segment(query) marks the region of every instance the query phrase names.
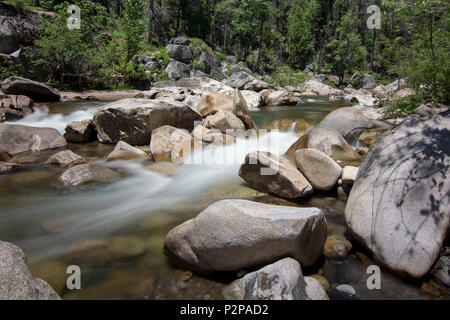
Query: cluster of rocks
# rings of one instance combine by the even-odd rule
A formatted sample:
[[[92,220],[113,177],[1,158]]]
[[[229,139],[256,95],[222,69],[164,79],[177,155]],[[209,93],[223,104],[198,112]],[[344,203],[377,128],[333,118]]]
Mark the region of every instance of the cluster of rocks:
[[[248,273],[228,286],[224,291],[224,297],[231,299],[305,299],[321,300],[328,299],[326,292],[316,280],[302,275],[302,267],[313,266],[322,253],[327,233],[326,221],[323,212],[316,208],[299,208],[269,205],[243,200],[222,200],[209,206],[193,219],[187,221],[171,230],[166,237],[164,245],[165,252],[179,265],[189,270],[204,274],[210,274],[218,272],[235,272],[242,275],[241,271],[266,266],[254,272]]]
[[[34,102],[42,102],[59,101],[60,95],[58,91],[45,84],[25,78],[13,76],[6,79],[1,83],[0,100],[0,122],[22,119],[24,117],[32,113],[35,106]]]

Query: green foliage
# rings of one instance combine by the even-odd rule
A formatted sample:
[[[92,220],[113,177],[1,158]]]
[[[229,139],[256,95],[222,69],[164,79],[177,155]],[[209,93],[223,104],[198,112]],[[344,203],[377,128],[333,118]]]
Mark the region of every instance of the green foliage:
[[[13,3],[13,4],[19,12],[25,12],[29,10],[30,10],[28,1],[26,0],[14,0]]]
[[[191,38],[190,41],[190,45],[189,45],[193,55],[194,59],[194,60],[198,59],[203,51],[207,52],[211,54],[214,54],[213,50],[202,40],[197,38]]]
[[[362,44],[360,36],[354,31],[354,27],[356,24],[356,12],[353,10],[349,10],[342,18],[337,31],[339,35],[337,39],[333,39],[329,44],[328,47],[332,53],[330,55],[329,62],[333,71],[339,78],[341,84],[344,80],[344,77],[357,71],[365,68],[367,51]]]
[[[163,70],[167,66],[170,61],[170,57],[169,53],[164,49],[166,48],[162,48],[154,55],[155,57],[158,61],[162,61],[163,65]]]
[[[288,66],[282,66],[284,67],[279,67],[275,69],[274,73],[272,75],[273,80],[274,78],[274,83],[280,86],[296,86],[307,81],[310,77],[305,73],[304,72],[296,71],[292,69]]]
[[[98,40],[98,35],[97,28],[105,23],[105,8],[95,4],[87,0],[77,0],[72,2],[80,7],[83,14],[83,18],[80,29],[74,29],[70,30],[67,26],[67,22],[69,15],[67,9],[70,3],[65,2],[55,7],[56,14],[53,16],[44,16],[40,27],[38,30],[39,39],[34,42],[39,51],[39,58],[36,63],[46,66],[51,71],[51,77],[62,79],[62,75],[65,71],[66,63],[82,59],[84,68],[94,67],[94,56],[96,52],[95,48]],[[79,70],[73,70],[73,72],[79,72]]]
[[[144,30],[145,32],[145,26],[143,22],[144,12],[144,3],[140,0],[126,0],[123,2],[124,8],[123,17],[119,20],[124,33],[125,49],[126,54],[125,57],[126,60],[125,65],[125,69],[124,73],[127,74],[127,64],[130,59],[142,48],[145,37]]]
[[[1,58],[0,56],[0,81],[9,77],[12,76],[18,75],[18,73],[14,66],[14,64],[12,60],[7,58]]]
[[[198,70],[203,72],[207,71],[205,69],[205,65],[202,63],[201,63],[196,59],[194,59],[189,65],[191,69]]]
[[[303,10],[300,6],[295,6],[297,7],[292,8],[289,14],[288,23],[287,30],[288,28],[288,40],[289,56],[288,61],[290,65],[296,68],[304,68],[307,64],[311,55],[313,49],[311,36],[309,28],[304,17]]]
[[[404,113],[408,115],[413,113],[416,108],[420,106],[423,102],[422,96],[418,95],[414,95],[398,99],[391,102],[388,105],[385,109],[385,117],[388,118],[396,117]]]

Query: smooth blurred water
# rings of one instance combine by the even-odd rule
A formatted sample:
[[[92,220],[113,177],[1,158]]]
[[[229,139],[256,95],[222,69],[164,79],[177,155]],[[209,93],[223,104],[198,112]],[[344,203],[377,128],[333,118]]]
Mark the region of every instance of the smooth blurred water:
[[[209,145],[202,154],[204,164],[187,164],[180,166],[142,161],[123,161],[107,162],[103,160],[114,147],[96,142],[87,144],[69,144],[67,148],[101,165],[116,169],[122,176],[118,181],[102,186],[90,186],[74,189],[60,189],[55,182],[64,169],[46,168],[43,163],[53,154],[61,150],[51,150],[35,154],[27,153],[17,156],[15,161],[27,164],[27,168],[17,172],[0,176],[0,239],[13,242],[22,248],[30,260],[33,273],[51,283],[63,297],[68,299],[151,298],[220,298],[221,283],[195,276],[193,282],[196,286],[184,291],[179,286],[178,276],[181,271],[169,263],[163,253],[164,237],[170,229],[194,216],[209,204],[221,198],[245,198],[265,202],[301,206],[317,206],[327,208],[337,215],[329,218],[329,232],[345,233],[346,229],[343,219],[344,202],[328,195],[320,195],[297,202],[284,203],[281,199],[268,196],[259,196],[238,177],[238,169],[250,151],[272,151],[278,154],[284,153],[299,137],[294,127],[301,121],[311,125],[321,120],[327,113],[343,105],[338,103],[330,103],[320,98],[295,107],[271,107],[259,112],[252,112],[252,117],[259,128],[276,127],[281,120],[293,120],[282,133],[275,130],[245,138],[239,137],[234,145],[224,146]],[[15,123],[43,127],[52,127],[63,133],[66,125],[72,121],[91,118],[98,107],[106,103],[90,102],[52,104]],[[82,291],[69,291],[63,287],[66,276],[64,266],[79,264],[83,269]],[[114,246],[114,254],[100,246],[90,251],[82,251],[91,261],[79,260],[73,253],[73,248],[87,243],[88,248],[92,241],[103,241]],[[408,294],[417,294],[416,289],[394,278],[389,281],[389,288],[393,293],[383,292],[382,297],[395,298],[399,290],[406,290]],[[347,273],[346,264],[336,266],[327,262],[324,267],[334,282],[336,277]],[[375,296],[368,291],[365,295],[368,299]]]

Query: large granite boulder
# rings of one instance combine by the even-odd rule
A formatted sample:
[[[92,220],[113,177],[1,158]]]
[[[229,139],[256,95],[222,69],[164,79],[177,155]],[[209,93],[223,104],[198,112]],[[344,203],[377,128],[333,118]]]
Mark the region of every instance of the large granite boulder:
[[[285,155],[288,159],[294,161],[294,155],[297,150],[309,148],[316,149],[324,153],[340,164],[347,164],[357,162],[361,159],[359,155],[346,141],[337,131],[331,128],[317,126],[313,128],[306,134],[297,140],[288,150]]]
[[[5,94],[24,95],[30,98],[36,102],[45,102],[60,101],[60,93],[55,89],[43,83],[20,77],[13,76],[4,80],[2,84],[2,90]]]
[[[269,152],[252,152],[247,155],[244,164],[240,167],[239,176],[244,179],[247,183],[255,189],[262,192],[271,193],[281,197],[293,199],[309,195],[313,192],[312,186],[290,161],[281,156],[276,155]]]
[[[328,300],[328,297],[323,287],[314,278],[308,277],[304,277],[299,263],[295,260],[291,258],[285,258],[258,270],[247,274],[242,278],[235,281],[228,286],[223,290],[223,294],[226,299],[235,300]]]
[[[282,258],[291,257],[295,259],[304,267],[313,265],[321,254],[326,237],[326,222],[323,214],[319,208],[301,208],[267,205],[245,200],[222,200],[211,205],[204,210],[195,218],[187,221],[171,230],[167,235],[164,246],[166,253],[176,262],[187,269],[202,273],[211,273],[217,271],[235,271],[274,262]]]
[[[0,300],[60,300],[60,298],[56,292],[43,280],[33,277],[28,267],[26,256],[22,250],[16,246],[8,242],[0,241]]]
[[[346,221],[351,231],[358,240],[373,253],[374,258],[388,268],[399,274],[419,278],[425,275],[438,257],[444,241],[448,237],[450,228],[450,154],[450,112],[448,111],[434,117],[424,118],[413,116],[402,124],[381,136],[372,146],[360,166],[356,180],[351,191],[345,212]]]
[[[40,151],[48,149],[52,149],[66,146],[66,141],[60,133],[56,129],[50,128],[40,128],[14,124],[0,124],[0,152],[4,152],[10,155],[14,155],[26,151]]]
[[[220,92],[210,92],[203,94],[198,104],[197,109],[200,114],[205,117],[212,115],[219,112],[230,112],[237,116],[244,124],[246,129],[253,128],[253,122],[246,102],[239,90],[236,89],[232,95]]]
[[[345,108],[340,108],[328,114],[317,126],[332,128],[340,134],[341,134],[348,143],[352,145],[356,145],[360,135],[364,131],[370,129],[374,126],[373,121],[364,116],[362,112],[356,108],[350,107],[343,107]]]
[[[150,142],[151,132],[155,129],[165,125],[169,125],[188,130],[189,132],[193,130],[195,121],[201,121],[203,116],[185,104],[173,101],[138,99],[123,99],[101,107],[94,116],[94,124],[98,133],[98,137],[101,142],[108,143],[116,143],[121,140],[132,145],[146,145]]]

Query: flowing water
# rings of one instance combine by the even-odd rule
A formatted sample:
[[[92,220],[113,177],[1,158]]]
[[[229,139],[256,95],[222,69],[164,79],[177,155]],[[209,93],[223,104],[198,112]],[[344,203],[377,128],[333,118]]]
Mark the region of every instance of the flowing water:
[[[247,153],[256,150],[284,153],[301,134],[331,111],[345,105],[318,98],[300,106],[268,108],[251,114],[259,128],[279,129],[284,132],[272,131],[245,139],[240,137],[234,145],[224,147],[208,146],[203,153],[203,164],[188,164],[177,166],[167,163],[154,163],[150,161],[127,161],[103,162],[105,157],[114,147],[98,143],[69,144],[67,148],[92,161],[119,170],[121,178],[111,184],[99,186],[88,186],[76,189],[60,189],[55,181],[64,170],[44,167],[44,162],[58,150],[21,154],[13,160],[28,165],[23,170],[0,176],[0,239],[18,244],[27,255],[34,275],[47,281],[65,299],[221,299],[222,287],[237,276],[229,274],[214,278],[206,278],[195,275],[188,281],[182,281],[186,274],[167,260],[163,252],[164,237],[170,229],[194,216],[212,202],[226,198],[244,198],[261,202],[294,206],[315,206],[323,208],[327,214],[328,234],[347,234],[343,217],[345,202],[337,198],[336,193],[320,194],[296,202],[288,201],[259,193],[249,187],[238,177],[237,172]],[[354,285],[361,299],[427,298],[418,288],[417,284],[408,284],[383,270],[382,290],[370,290],[366,288],[367,266],[374,263],[355,248],[346,260],[339,263],[323,260],[317,269],[304,270],[305,274],[321,273],[327,278],[332,288],[341,283]],[[16,123],[33,126],[52,127],[62,132],[70,121],[91,118],[97,108],[106,102],[52,103]],[[77,265],[81,268],[82,290],[68,290],[66,286],[68,265]]]

